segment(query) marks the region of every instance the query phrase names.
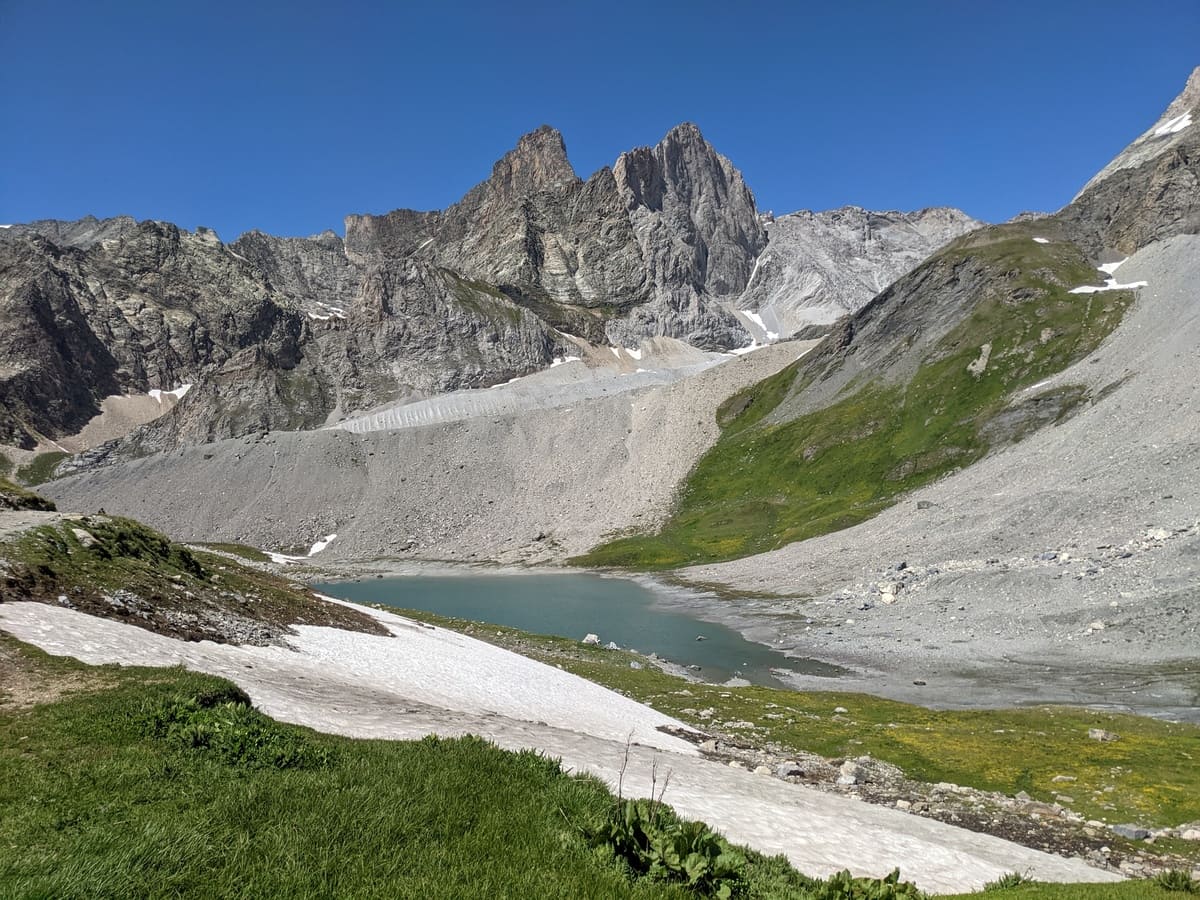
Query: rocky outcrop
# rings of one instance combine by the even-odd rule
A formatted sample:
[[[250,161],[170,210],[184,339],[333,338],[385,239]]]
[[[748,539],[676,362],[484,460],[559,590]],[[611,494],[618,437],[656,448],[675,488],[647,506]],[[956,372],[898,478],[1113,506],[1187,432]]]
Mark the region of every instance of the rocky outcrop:
[[[4,322],[2,356],[6,366],[0,379],[1,431],[6,442],[31,447],[40,437],[74,433],[99,411],[98,402],[106,396],[170,388],[195,380],[206,366],[220,365],[242,348],[261,345],[284,363],[297,359],[302,322],[298,314],[274,302],[270,291],[249,266],[231,256],[211,232],[188,233],[165,223],[143,222],[120,237],[95,241],[87,249],[59,246],[36,234],[20,235],[0,245],[0,314]]]
[[[910,212],[874,212],[852,206],[821,212],[801,211],[776,218],[765,216],[768,244],[757,260],[748,284],[736,306],[755,312],[764,324],[764,329],[784,336],[810,325],[828,325],[862,307],[873,297],[952,240],[984,224],[956,209],[941,207]]]
[[[31,223],[10,225],[0,229],[0,241],[15,239],[34,234],[43,236],[58,246],[86,249],[101,241],[120,239],[138,228],[136,220],[128,216],[121,216],[100,220],[93,216],[87,216],[77,221],[39,220]]]
[[[1200,67],[1193,71],[1183,91],[1152,126],[1087,183],[1076,198],[1058,214],[1074,239],[1096,257],[1107,252],[1126,256],[1154,241],[1177,235],[1200,232]]]
[[[766,234],[758,218],[754,200],[742,177],[729,160],[715,152],[694,124],[686,123],[671,130],[656,147],[642,147],[621,155],[614,168],[614,177],[633,226],[653,291],[650,302],[634,310],[627,319],[611,323],[608,330],[614,343],[634,343],[643,334],[661,334],[680,337],[697,346],[712,349],[742,346],[749,342],[741,325],[725,308],[744,290],[758,255],[766,245]]]
[[[77,433],[99,410],[104,397],[194,385],[181,403],[139,433],[133,443],[141,453],[262,430],[316,427],[340,415],[392,400],[503,381],[545,366],[570,346],[550,326],[488,285],[474,282],[427,263],[388,262],[369,265],[347,262],[336,237],[278,239],[251,233],[233,249],[205,229],[192,234],[165,223],[143,222],[121,237],[94,241],[85,249],[57,245],[33,232],[0,242],[0,360],[0,442],[31,448],[44,438]]]
[[[250,231],[229,245],[230,251],[252,265],[274,289],[315,318],[336,316],[344,313],[351,300],[355,297],[367,267],[351,260],[340,237],[330,230],[308,238],[285,238],[268,235],[258,231]]]

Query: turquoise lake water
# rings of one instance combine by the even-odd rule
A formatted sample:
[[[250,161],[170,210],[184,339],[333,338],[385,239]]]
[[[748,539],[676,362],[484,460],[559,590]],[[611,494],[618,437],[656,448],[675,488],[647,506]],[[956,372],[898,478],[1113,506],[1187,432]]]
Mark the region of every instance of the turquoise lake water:
[[[636,581],[582,574],[438,575],[420,575],[315,585],[318,590],[341,599],[377,603],[582,640],[587,633],[597,634],[604,645],[611,641],[623,648],[651,653],[681,665],[700,667],[692,673],[708,682],[722,682],[737,676],[755,684],[781,686],[770,669],[783,668],[814,674],[831,674],[828,666],[787,656],[764,645],[746,640],[740,633],[724,626],[699,620],[676,608],[660,606],[652,589]]]

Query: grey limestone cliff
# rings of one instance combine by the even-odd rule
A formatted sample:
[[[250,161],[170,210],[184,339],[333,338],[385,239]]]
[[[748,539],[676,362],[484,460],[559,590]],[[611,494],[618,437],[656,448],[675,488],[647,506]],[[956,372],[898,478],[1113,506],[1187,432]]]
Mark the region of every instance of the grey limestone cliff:
[[[874,212],[851,206],[821,212],[801,211],[776,218],[765,217],[769,242],[757,261],[748,285],[737,304],[740,309],[756,311],[768,330],[785,336],[809,325],[827,325],[856,310],[951,240],[984,224],[957,209],[941,207],[909,212]]]

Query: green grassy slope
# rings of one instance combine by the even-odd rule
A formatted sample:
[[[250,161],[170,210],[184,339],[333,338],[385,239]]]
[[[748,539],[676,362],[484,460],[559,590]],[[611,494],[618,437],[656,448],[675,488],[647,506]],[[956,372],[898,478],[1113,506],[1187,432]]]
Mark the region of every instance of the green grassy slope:
[[[944,290],[954,290],[960,263],[986,268],[985,288],[966,302],[960,321],[916,362],[915,373],[901,378],[858,378],[828,405],[783,422],[772,415],[790,395],[802,395],[830,363],[829,352],[801,361],[728,401],[720,413],[721,437],[684,482],[672,517],[658,534],[623,536],[573,560],[576,564],[656,569],[737,558],[859,523],[896,501],[902,494],[973,462],[999,443],[1019,439],[1034,427],[1057,420],[1087,398],[1082,388],[1071,386],[1031,398],[1016,409],[1008,408],[1013,393],[1060,371],[1091,352],[1115,328],[1134,295],[1127,290],[1074,296],[1068,288],[1096,280],[1096,272],[1072,244],[1035,244],[1020,227],[1004,227],[961,239],[926,264],[944,270]],[[989,350],[983,371],[972,371],[987,344]],[[916,305],[925,301],[919,295],[906,301]]]
[[[477,738],[407,742],[351,740],[278,723],[246,706],[246,697],[226,681],[183,671],[85,666],[54,658],[0,635],[0,769],[0,897],[156,897],[687,898],[698,894],[648,876],[632,877],[611,854],[596,851],[587,836],[616,808],[616,800],[597,779],[563,774],[557,762],[531,752],[509,753]],[[813,895],[811,883],[780,859],[746,851],[740,896],[802,900]],[[70,685],[75,692],[55,702],[28,707],[13,686],[25,683],[27,694],[42,695],[38,682]]]

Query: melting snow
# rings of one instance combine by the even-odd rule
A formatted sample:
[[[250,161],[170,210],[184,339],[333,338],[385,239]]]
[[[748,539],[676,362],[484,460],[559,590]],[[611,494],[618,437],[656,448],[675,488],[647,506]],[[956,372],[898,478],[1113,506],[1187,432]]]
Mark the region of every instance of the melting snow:
[[[1109,276],[1103,286],[1085,285],[1071,289],[1068,293],[1077,294],[1089,294],[1116,290],[1133,289],[1147,286],[1148,282],[1143,280],[1124,284],[1118,283],[1112,274],[1126,261],[1124,259],[1116,262],[1104,264],[1098,267],[1099,270]]]
[[[732,349],[733,350],[728,351],[729,355],[742,355],[758,349],[763,346],[752,340],[751,344],[744,347]]]
[[[570,362],[578,361],[582,358],[578,356],[568,356],[564,357],[558,357],[554,358],[550,365],[550,369]]]
[[[1070,290],[1069,293],[1076,294],[1087,294],[1144,287],[1149,283],[1145,281],[1138,281],[1125,284],[1118,283],[1114,278],[1108,278],[1104,286],[1097,286],[1087,285],[1078,287]]]
[[[620,349],[616,347],[609,347],[610,350],[619,360],[620,356]]]
[[[636,349],[628,348],[624,348],[626,353],[635,360],[641,360],[642,356],[642,351],[640,348]]]
[[[767,258],[768,254],[764,252],[755,258],[751,274],[747,280],[746,287],[747,291],[752,284],[762,262]]]
[[[761,329],[762,329],[766,336],[768,341],[773,341],[778,339],[778,333],[770,331],[765,325],[764,321],[760,313],[749,311],[743,311],[747,318],[749,319]]]
[[[1040,237],[1033,237],[1033,241],[1040,244],[1046,244],[1050,243],[1050,240]]]
[[[1162,136],[1177,133],[1190,126],[1192,123],[1191,113],[1189,112],[1167,122],[1155,130],[1154,136]]]
[[[173,397],[177,401],[182,399],[193,386],[189,383],[170,391],[152,389],[148,392],[149,396],[160,403],[164,402],[167,397]]]
[[[336,533],[328,535],[314,543],[307,554],[310,557],[315,555],[323,550],[337,537]]]
[[[432,243],[434,239],[433,237],[430,237],[415,249],[420,250]]]

